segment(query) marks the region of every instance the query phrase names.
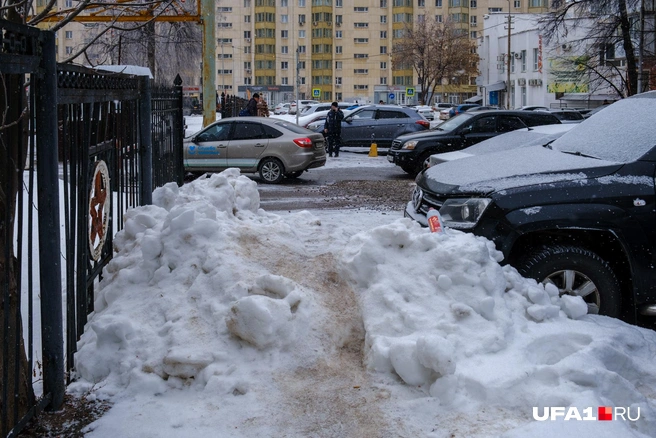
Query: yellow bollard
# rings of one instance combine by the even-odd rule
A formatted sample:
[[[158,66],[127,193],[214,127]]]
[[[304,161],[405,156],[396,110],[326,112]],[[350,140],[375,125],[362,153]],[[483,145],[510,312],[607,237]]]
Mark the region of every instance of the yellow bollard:
[[[377,149],[377,145],[375,142],[371,144],[370,149],[368,156],[371,157],[377,157],[378,155]]]

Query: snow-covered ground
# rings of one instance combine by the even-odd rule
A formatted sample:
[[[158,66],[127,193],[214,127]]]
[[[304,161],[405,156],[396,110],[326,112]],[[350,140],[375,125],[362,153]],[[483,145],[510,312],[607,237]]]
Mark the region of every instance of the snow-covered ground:
[[[173,183],[154,191],[154,205],[130,210],[124,228],[115,239],[116,255],[105,270],[92,315],[78,346],[76,380],[68,391],[86,398],[110,400],[114,407],[86,429],[88,437],[256,437],[592,437],[656,437],[656,333],[601,316],[583,315],[586,305],[578,298],[558,297],[557,291],[520,277],[513,268],[499,266],[500,255],[486,239],[448,229],[446,234],[434,234],[398,214],[356,210],[333,211],[269,212],[260,209],[257,184],[233,169],[178,187]],[[634,421],[534,420],[533,411],[542,416],[546,407],[575,407],[582,418],[598,417],[598,407],[626,408]]]

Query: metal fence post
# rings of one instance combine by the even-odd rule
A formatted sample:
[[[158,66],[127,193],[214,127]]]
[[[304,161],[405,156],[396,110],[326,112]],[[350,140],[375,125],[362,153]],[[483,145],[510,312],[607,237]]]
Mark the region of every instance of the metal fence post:
[[[141,76],[141,90],[139,104],[140,142],[140,170],[141,176],[140,205],[147,205],[152,204],[153,178],[152,136],[152,101],[151,103],[152,94],[151,79],[147,76]]]
[[[179,129],[181,133],[179,136],[173,135],[173,139],[179,139],[178,143],[173,145],[173,153],[175,154],[177,175],[177,184],[181,187],[184,183],[184,166],[183,143],[182,139],[186,136],[184,125],[185,127],[183,111],[183,93],[182,80],[179,73],[174,80],[175,90],[178,98],[177,117],[177,129]]]
[[[48,410],[58,410],[62,404],[65,392],[62,305],[59,203],[59,192],[58,169],[57,77],[55,34],[46,30],[43,34],[43,56],[42,60],[43,74],[36,82],[37,147],[38,197],[39,214],[38,215],[39,253],[43,358],[44,394],[51,394],[52,398]]]

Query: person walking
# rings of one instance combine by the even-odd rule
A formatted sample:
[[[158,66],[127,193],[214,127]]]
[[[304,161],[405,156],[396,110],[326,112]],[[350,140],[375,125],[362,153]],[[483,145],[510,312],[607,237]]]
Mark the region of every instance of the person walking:
[[[341,123],[344,118],[344,114],[339,108],[337,102],[332,102],[330,110],[326,117],[324,128],[324,135],[326,138],[328,146],[328,151],[329,157],[338,157],[341,144]]]
[[[246,108],[247,109],[250,116],[257,116],[258,114],[257,106],[259,101],[259,97],[260,97],[258,93],[254,93],[250,100],[249,101]]]
[[[260,117],[269,117],[269,112],[267,103],[264,98],[265,97],[260,97],[259,101],[257,105],[257,116]]]

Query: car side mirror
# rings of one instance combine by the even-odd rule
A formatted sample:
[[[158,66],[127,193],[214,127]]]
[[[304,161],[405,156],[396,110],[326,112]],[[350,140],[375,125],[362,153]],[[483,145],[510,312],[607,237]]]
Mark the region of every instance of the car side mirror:
[[[465,135],[471,133],[473,131],[473,127],[472,126],[468,126],[464,128],[463,128],[460,133],[461,135]]]
[[[343,120],[348,123],[351,123],[353,121],[353,117],[351,116],[349,116],[343,119]]]

